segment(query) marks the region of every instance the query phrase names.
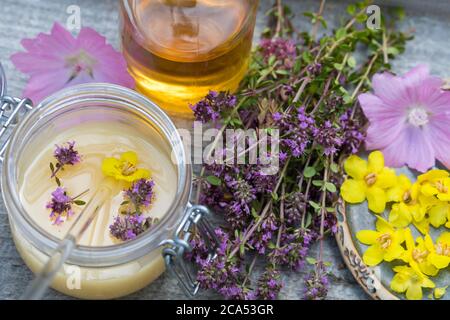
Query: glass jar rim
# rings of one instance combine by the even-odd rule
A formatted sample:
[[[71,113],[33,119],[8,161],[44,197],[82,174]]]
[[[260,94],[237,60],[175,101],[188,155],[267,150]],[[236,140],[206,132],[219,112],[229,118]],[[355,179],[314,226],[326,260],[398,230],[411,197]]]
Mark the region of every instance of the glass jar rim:
[[[185,152],[181,138],[173,122],[155,103],[133,90],[117,85],[105,83],[91,83],[72,86],[57,92],[45,99],[34,108],[19,122],[12,135],[4,157],[2,180],[2,192],[4,201],[8,214],[14,221],[16,225],[24,235],[47,254],[55,250],[59,243],[58,239],[48,234],[32,222],[22,205],[18,196],[17,167],[18,160],[21,155],[19,145],[26,143],[25,138],[32,130],[39,121],[47,120],[57,112],[78,101],[88,102],[92,99],[107,101],[112,99],[118,103],[123,104],[125,112],[137,112],[158,128],[172,149],[172,156],[176,157],[176,165],[178,180],[175,198],[166,214],[152,230],[139,235],[136,239],[112,245],[95,247],[87,246],[76,246],[67,262],[71,264],[82,266],[109,266],[125,263],[141,257],[156,249],[168,236],[170,231],[175,230],[182,218],[184,210],[188,205],[191,189],[192,169],[186,158]]]
[[[231,50],[228,48],[234,48],[245,35],[247,32],[249,27],[255,22],[257,9],[259,5],[259,0],[250,0],[249,6],[249,12],[242,23],[241,29],[235,34],[233,36],[232,40],[227,42],[227,45],[223,44],[215,48],[216,55],[213,57],[209,57],[208,59],[216,58],[222,54],[227,50]],[[134,10],[129,5],[128,0],[121,0],[120,3],[123,7],[124,13],[126,13],[132,24],[135,31],[139,31],[139,33],[135,33],[135,36],[139,38],[141,42],[145,42],[142,35],[143,34],[142,27],[137,23]],[[252,28],[253,31],[254,24]],[[183,59],[179,61],[184,61]]]

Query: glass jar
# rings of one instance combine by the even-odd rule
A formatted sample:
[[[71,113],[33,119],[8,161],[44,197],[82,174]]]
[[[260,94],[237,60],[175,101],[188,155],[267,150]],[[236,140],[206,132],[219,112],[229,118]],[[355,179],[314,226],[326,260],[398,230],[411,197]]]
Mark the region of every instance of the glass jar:
[[[153,281],[166,269],[162,253],[162,246],[186,218],[185,213],[190,206],[188,202],[191,189],[191,165],[186,161],[184,149],[176,128],[167,115],[152,102],[134,91],[119,86],[108,84],[88,84],[68,88],[47,98],[29,112],[25,118],[20,121],[11,137],[4,157],[1,181],[3,198],[9,217],[14,242],[26,265],[35,273],[39,272],[56,249],[60,240],[41,229],[25,211],[19,197],[19,187],[25,168],[34,154],[39,151],[46,138],[57,132],[90,121],[119,121],[124,124],[141,129],[149,134],[159,134],[167,143],[167,147],[175,164],[178,179],[175,198],[166,214],[155,227],[130,241],[102,247],[76,246],[63,267],[56,275],[52,284],[53,288],[68,295],[81,298],[98,299],[105,299],[123,296],[139,290]],[[80,287],[75,286],[78,280]]]
[[[210,90],[234,92],[247,71],[258,4],[258,0],[121,0],[121,31],[122,49],[130,72],[136,81],[136,88],[172,115],[180,117],[192,117],[192,112],[189,107],[189,103],[195,103],[204,97]]]

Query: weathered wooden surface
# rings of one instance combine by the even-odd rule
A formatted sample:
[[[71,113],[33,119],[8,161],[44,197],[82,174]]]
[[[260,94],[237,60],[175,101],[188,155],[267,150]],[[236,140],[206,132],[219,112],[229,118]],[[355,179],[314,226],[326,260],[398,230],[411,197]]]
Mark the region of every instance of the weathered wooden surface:
[[[118,0],[0,0],[0,59],[6,71],[8,82],[8,92],[19,97],[26,82],[26,77],[15,70],[9,59],[11,54],[21,50],[20,39],[28,37],[33,37],[39,32],[48,32],[55,20],[65,24],[67,17],[66,9],[70,5],[78,5],[81,9],[82,25],[92,27],[107,37],[108,41],[118,49],[119,45],[117,10]],[[394,71],[401,73],[421,62],[425,62],[429,64],[433,73],[445,77],[450,77],[450,44],[448,40],[450,35],[450,3],[446,0],[427,1],[427,5],[422,1],[398,1],[379,1],[379,3],[419,3],[419,8],[413,7],[407,11],[408,15],[401,27],[416,29],[416,39],[408,45],[406,54],[394,62]],[[12,241],[4,205],[0,200],[0,299],[17,299],[33,276],[24,264],[18,254]],[[329,299],[367,299],[366,295],[356,283],[349,272],[344,266],[334,239],[327,239],[325,246],[325,260],[332,262],[332,283],[329,293]],[[165,274],[148,287],[125,298],[134,299],[181,299],[185,297],[173,278]],[[284,275],[285,285],[280,298],[287,299],[298,299],[302,297],[304,272],[288,272]],[[286,0],[297,14],[296,25],[299,29],[309,28],[309,24],[301,13],[305,11],[317,10],[319,0]],[[325,16],[330,26],[336,25],[343,15],[346,1],[328,1]],[[265,23],[264,13],[272,2],[271,0],[260,0],[260,9],[255,37],[259,34]],[[53,290],[49,290],[45,296],[49,299],[66,299],[67,297]],[[203,292],[197,297],[205,299],[219,298],[210,292]],[[185,122],[180,126],[190,126]],[[314,249],[311,255],[316,255]]]

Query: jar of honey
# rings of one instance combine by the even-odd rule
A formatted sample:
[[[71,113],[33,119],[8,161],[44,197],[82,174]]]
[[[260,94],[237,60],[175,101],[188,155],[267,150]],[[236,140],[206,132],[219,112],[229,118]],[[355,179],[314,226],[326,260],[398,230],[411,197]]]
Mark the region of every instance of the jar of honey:
[[[121,5],[121,36],[123,53],[128,65],[129,71],[136,81],[136,89],[150,98],[171,115],[188,117],[192,115],[189,105],[197,102],[211,90],[222,91],[235,91],[247,70],[255,22],[258,0],[122,0]]]

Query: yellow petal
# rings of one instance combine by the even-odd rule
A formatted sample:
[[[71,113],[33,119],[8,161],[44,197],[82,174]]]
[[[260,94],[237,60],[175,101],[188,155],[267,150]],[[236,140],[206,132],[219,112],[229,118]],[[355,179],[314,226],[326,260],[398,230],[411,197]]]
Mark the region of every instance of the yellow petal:
[[[415,242],[411,232],[410,228],[406,228],[404,232],[406,246],[407,250],[412,251],[415,247]]]
[[[349,203],[359,203],[363,202],[366,198],[365,191],[365,186],[364,182],[357,180],[352,179],[349,179],[345,180],[341,187],[341,195],[344,200]]]
[[[407,207],[404,203],[400,203],[398,204],[394,204],[389,214],[389,223],[390,223],[395,227],[399,228],[403,228],[407,226],[411,223],[412,219],[412,217]]]
[[[391,225],[384,219],[380,216],[377,216],[376,226],[376,230],[380,232],[381,233],[393,233],[395,230],[392,225]]]
[[[381,262],[383,261],[384,253],[380,246],[378,245],[372,245],[364,252],[363,259],[364,263],[369,266],[373,266],[377,265]]]
[[[132,174],[127,176],[121,175],[116,178],[119,179],[129,182],[133,182],[142,179],[146,179],[150,177],[150,171],[146,169],[138,169]]]
[[[439,270],[433,265],[429,262],[427,261],[425,261],[419,264],[419,266],[421,271],[426,275],[431,276],[435,276],[438,274]]]
[[[425,248],[430,252],[433,252],[434,250],[434,244],[432,239],[430,235],[429,234],[425,234],[424,241]]]
[[[128,151],[121,154],[120,160],[124,162],[127,162],[135,166],[137,163],[138,158],[136,153],[132,151]]]
[[[390,286],[392,290],[398,293],[402,293],[406,291],[410,285],[411,282],[409,278],[406,274],[402,273],[396,273],[393,278],[391,282]]]
[[[383,189],[387,189],[393,187],[397,184],[397,177],[394,170],[389,168],[384,168],[378,173],[376,181],[374,185],[375,186]]]
[[[355,179],[360,180],[364,179],[367,173],[367,162],[359,157],[355,155],[350,155],[344,163],[344,167],[345,171],[347,174]]]
[[[439,191],[433,186],[427,183],[422,186],[421,191],[424,195],[430,197],[436,195]]]
[[[418,176],[417,181],[420,185],[421,184],[426,181],[429,181],[437,179],[444,178],[449,176],[449,174],[446,170],[434,169]]]
[[[368,159],[368,171],[371,172],[376,173],[381,172],[381,171],[384,167],[384,157],[381,151],[374,151],[369,154]]]
[[[404,174],[400,174],[398,177],[398,184],[405,190],[407,190],[411,188],[412,186],[411,180]]]
[[[450,201],[450,194],[446,193],[439,193],[437,196],[438,199],[442,201]]]
[[[399,185],[397,185],[395,186],[390,188],[386,191],[387,199],[388,202],[398,202],[402,201],[404,193],[405,193],[404,189]]]
[[[440,242],[445,244],[450,245],[450,232],[442,232],[438,238],[437,237],[437,242]]]
[[[409,210],[411,213],[415,221],[418,222],[422,221],[424,219],[426,212],[427,211],[425,207],[418,204],[414,205],[412,205],[408,206]]]
[[[367,245],[371,245],[377,243],[377,239],[380,235],[380,233],[373,230],[362,230],[356,233],[356,235],[357,239],[362,243]]]
[[[447,286],[443,287],[437,288],[434,289],[434,297],[435,299],[439,299],[443,297],[444,296],[446,292]]]
[[[386,205],[387,198],[386,195],[385,191],[380,188],[376,187],[371,187],[367,189],[366,193],[368,204],[369,209],[375,213],[380,213],[384,212]]]
[[[119,164],[120,166],[120,162],[118,159],[114,158],[105,158],[102,162],[102,171],[105,176],[115,177],[117,173],[121,173],[120,172],[118,169]]]
[[[441,225],[445,224],[446,220],[447,220],[447,216],[450,206],[446,203],[444,204],[439,204],[432,207],[429,211],[429,220],[432,225],[436,228],[440,227]]]
[[[443,269],[447,267],[450,263],[450,257],[445,256],[436,254],[436,253],[433,252],[429,254],[427,258],[435,267],[439,269]]]
[[[428,288],[433,288],[435,287],[435,283],[427,277],[425,276],[423,276],[422,280],[420,285],[423,287]]]
[[[389,262],[398,259],[400,259],[402,255],[403,255],[405,251],[403,247],[398,244],[396,245],[391,245],[386,251],[384,255],[384,260]]]
[[[423,296],[422,292],[422,288],[419,284],[415,283],[412,283],[408,288],[406,291],[406,298],[409,300],[421,300]]]
[[[428,219],[423,219],[419,222],[413,221],[414,226],[418,229],[418,231],[425,235],[426,234],[429,232],[429,223]]]

